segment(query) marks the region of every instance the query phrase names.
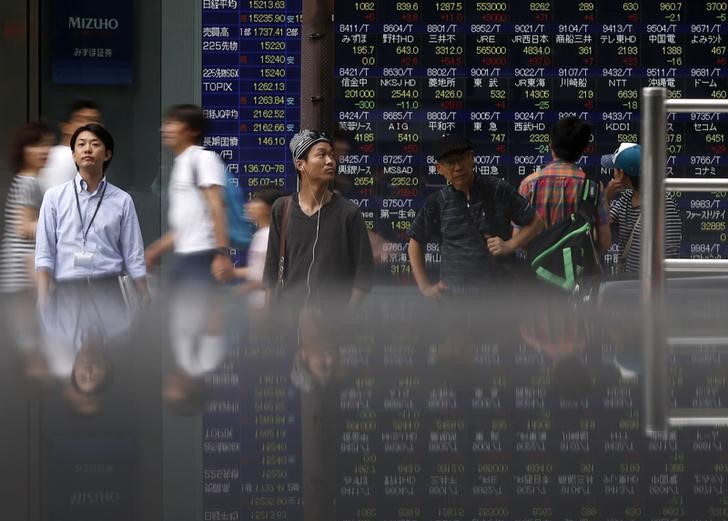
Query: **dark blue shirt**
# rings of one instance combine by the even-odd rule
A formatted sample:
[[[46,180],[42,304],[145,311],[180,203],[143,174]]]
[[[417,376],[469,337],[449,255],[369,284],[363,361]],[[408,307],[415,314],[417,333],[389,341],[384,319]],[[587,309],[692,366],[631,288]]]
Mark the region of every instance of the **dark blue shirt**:
[[[470,191],[470,200],[466,199],[465,194],[448,185],[430,196],[415,218],[407,235],[421,244],[436,242],[440,244],[440,278],[447,286],[455,288],[485,282],[494,277],[502,274],[499,268],[502,263],[514,260],[513,256],[495,259],[487,250],[485,236],[497,236],[507,241],[512,235],[512,223],[522,226],[529,224],[535,216],[535,209],[505,180],[488,176],[476,176],[474,185]]]

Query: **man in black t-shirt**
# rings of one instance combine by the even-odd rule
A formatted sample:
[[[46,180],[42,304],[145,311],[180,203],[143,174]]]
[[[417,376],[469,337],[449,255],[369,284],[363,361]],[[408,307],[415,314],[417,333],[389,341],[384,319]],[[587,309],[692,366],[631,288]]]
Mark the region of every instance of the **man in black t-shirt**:
[[[270,305],[274,288],[289,309],[300,310],[305,303],[323,308],[340,309],[350,304],[358,304],[366,295],[372,286],[373,260],[371,248],[362,214],[357,205],[327,188],[334,177],[336,166],[331,140],[327,135],[309,130],[303,130],[291,139],[290,147],[300,180],[301,190],[289,198],[278,198],[272,209],[272,217],[264,275],[268,307]],[[282,226],[285,221],[286,225],[282,284],[279,280],[280,241]]]
[[[449,135],[436,142],[434,149],[437,170],[448,182],[447,186],[431,195],[412,223],[408,251],[414,276],[420,290],[425,297],[437,299],[446,291],[457,293],[476,291],[489,282],[504,281],[504,264],[515,261],[515,251],[525,246],[543,227],[543,223],[529,203],[506,181],[493,177],[476,176],[474,168],[474,154],[471,143],[463,136]],[[428,278],[425,267],[424,249],[427,242],[438,242],[440,246],[440,281],[433,284]],[[516,236],[512,235],[512,222],[523,228]]]

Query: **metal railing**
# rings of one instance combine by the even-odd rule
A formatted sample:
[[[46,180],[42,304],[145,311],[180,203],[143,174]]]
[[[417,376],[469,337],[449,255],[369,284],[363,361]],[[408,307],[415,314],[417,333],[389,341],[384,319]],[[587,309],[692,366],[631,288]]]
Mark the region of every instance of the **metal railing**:
[[[644,378],[644,427],[647,434],[665,434],[670,426],[728,426],[728,409],[671,409],[668,405],[669,385],[667,363],[667,347],[685,346],[684,339],[668,339],[665,330],[665,273],[687,273],[728,272],[728,260],[698,259],[665,259],[665,191],[728,191],[728,179],[711,179],[665,178],[666,155],[667,112],[684,113],[695,112],[728,113],[728,100],[694,99],[667,99],[666,88],[649,87],[642,90],[642,106],[641,129],[642,142],[641,219],[642,223],[641,270],[641,291],[643,315],[642,332]],[[705,345],[710,338],[697,337],[690,340]]]

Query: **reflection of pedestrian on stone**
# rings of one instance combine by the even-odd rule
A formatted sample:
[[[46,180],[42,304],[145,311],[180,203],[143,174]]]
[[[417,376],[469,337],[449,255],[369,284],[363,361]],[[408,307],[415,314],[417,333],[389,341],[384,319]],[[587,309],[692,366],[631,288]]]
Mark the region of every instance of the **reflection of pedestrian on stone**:
[[[340,375],[340,371],[338,347],[330,320],[326,320],[318,309],[312,306],[305,306],[300,314],[298,324],[298,333],[299,347],[295,355],[294,364],[291,374],[292,381],[302,392],[310,392],[315,386],[324,387]]]
[[[174,367],[164,380],[162,393],[165,404],[170,410],[179,414],[194,414],[202,411],[207,400],[208,394],[205,376],[215,371],[222,363],[227,353],[226,322],[226,312],[223,300],[213,288],[208,287],[186,286],[175,292],[170,308],[170,343],[174,361]]]
[[[575,311],[568,303],[566,299],[535,301],[525,307],[520,326],[521,339],[535,351],[542,354],[545,362],[551,363],[551,387],[559,398],[574,401],[587,398],[593,387],[593,377],[582,357],[588,348],[593,327],[581,313]]]
[[[109,355],[109,350],[120,348],[132,324],[132,316],[119,290],[118,281],[90,285],[86,280],[60,284],[52,295],[40,308],[40,322],[43,341],[42,349],[48,371],[52,378],[61,383],[64,395],[72,407],[79,412],[95,412],[98,407],[98,397],[108,390],[113,381],[113,369]]]

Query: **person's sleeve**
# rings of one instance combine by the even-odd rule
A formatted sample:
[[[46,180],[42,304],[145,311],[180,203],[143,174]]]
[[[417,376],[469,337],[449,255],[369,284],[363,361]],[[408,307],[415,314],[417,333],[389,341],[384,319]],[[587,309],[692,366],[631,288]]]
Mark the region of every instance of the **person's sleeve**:
[[[438,194],[434,193],[428,198],[425,204],[418,212],[414,219],[410,228],[407,233],[407,236],[417,241],[418,243],[423,244],[440,240],[440,223],[438,203],[437,198]]]
[[[284,207],[285,197],[281,197],[276,200],[272,208],[271,215],[271,222],[268,239],[263,278],[263,283],[265,287],[274,288],[277,282],[278,272],[278,264],[280,243],[280,232],[282,216]]]
[[[666,229],[665,238],[666,258],[679,258],[682,238],[682,229],[683,223],[679,211],[675,202],[671,197],[666,197]]]
[[[508,207],[510,212],[510,220],[518,226],[526,226],[532,222],[536,214],[535,208],[529,203],[528,199],[519,193],[511,184],[506,181],[500,181],[502,195],[508,203]]]
[[[134,204],[130,197],[126,197],[123,210],[120,234],[120,248],[127,273],[134,280],[140,279],[146,277],[146,267],[144,259],[144,247],[139,223]]]
[[[47,196],[44,199],[40,209],[36,232],[35,265],[36,270],[45,269],[51,272],[55,272],[56,260],[56,217],[55,198]]]
[[[197,170],[197,183],[199,187],[220,186],[225,186],[226,182],[225,165],[216,153],[207,150],[203,150],[196,155],[191,160],[196,162]]]
[[[373,284],[374,268],[373,255],[371,245],[364,220],[361,212],[358,208],[350,221],[348,233],[350,245],[353,255],[354,262],[356,263],[354,276],[353,287],[365,292],[369,292]]]
[[[605,190],[601,189],[599,191],[599,198],[596,211],[595,222],[596,226],[608,225],[610,221],[610,210],[607,205],[606,201],[606,197]]]
[[[33,183],[28,182],[19,183],[17,195],[17,203],[19,206],[39,209],[39,201]]]
[[[532,182],[526,178],[519,184],[518,193],[527,200],[531,202],[532,190]]]

